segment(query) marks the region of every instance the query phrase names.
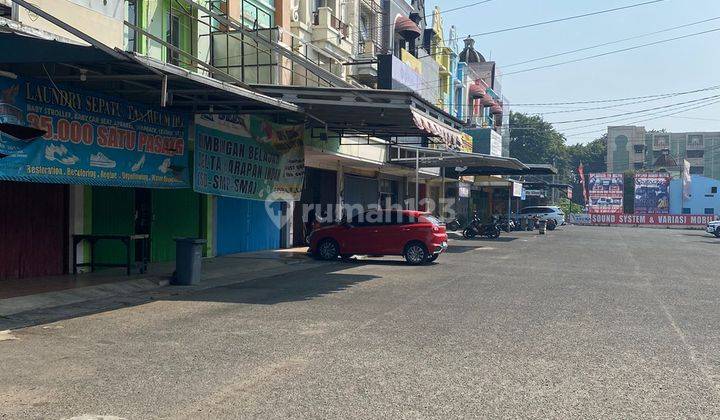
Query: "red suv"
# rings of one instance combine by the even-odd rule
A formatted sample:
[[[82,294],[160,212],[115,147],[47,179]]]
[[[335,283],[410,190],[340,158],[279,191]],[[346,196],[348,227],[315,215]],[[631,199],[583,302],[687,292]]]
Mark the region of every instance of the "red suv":
[[[445,227],[431,214],[417,211],[383,210],[374,210],[359,214],[347,222],[319,228],[310,235],[310,252],[317,258],[324,260],[334,260],[339,256],[345,259],[357,254],[378,256],[387,255],[403,255],[409,264],[420,264],[434,261],[447,247],[447,235]]]

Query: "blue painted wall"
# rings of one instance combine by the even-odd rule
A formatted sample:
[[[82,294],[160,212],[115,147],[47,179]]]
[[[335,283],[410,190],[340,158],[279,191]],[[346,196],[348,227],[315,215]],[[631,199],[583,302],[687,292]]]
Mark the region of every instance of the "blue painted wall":
[[[269,206],[272,214],[268,214],[264,201],[239,199],[224,197],[218,197],[217,204],[217,254],[220,255],[280,248],[280,241],[281,231],[279,227],[280,215],[280,203],[274,203]]]
[[[690,208],[690,214],[705,214],[705,209],[714,209],[714,214],[720,214],[720,194],[716,193],[712,194],[712,187],[717,187],[716,191],[720,191],[720,181],[702,176],[698,175],[692,175],[691,188],[691,196],[683,202],[682,193],[682,183],[681,179],[672,179],[670,186],[670,210],[671,214],[683,214],[683,208]]]

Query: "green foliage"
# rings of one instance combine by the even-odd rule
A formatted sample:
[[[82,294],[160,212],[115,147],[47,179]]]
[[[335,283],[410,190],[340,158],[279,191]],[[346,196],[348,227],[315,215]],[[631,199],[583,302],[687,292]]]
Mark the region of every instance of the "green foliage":
[[[585,144],[567,145],[565,136],[560,133],[549,123],[545,121],[539,116],[531,116],[520,113],[510,112],[510,156],[518,159],[524,163],[553,164],[558,170],[558,182],[571,184],[573,188],[573,200],[577,203],[583,203],[582,188],[580,184],[577,169],[580,163],[584,165],[585,173],[606,172],[607,135]]]
[[[551,124],[545,121],[539,116],[530,116],[520,113],[510,112],[510,142],[509,146],[510,156],[514,157],[525,163],[554,164],[558,169],[561,180],[568,177],[571,169],[568,164],[567,148],[565,144],[566,140],[564,136],[553,128]]]
[[[583,207],[579,204],[573,202],[567,198],[560,198],[558,205],[566,215],[574,213],[582,213]]]

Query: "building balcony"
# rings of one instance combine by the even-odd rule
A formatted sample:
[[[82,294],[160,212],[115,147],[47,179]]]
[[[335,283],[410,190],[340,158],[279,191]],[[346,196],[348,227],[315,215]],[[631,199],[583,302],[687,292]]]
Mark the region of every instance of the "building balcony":
[[[349,56],[353,54],[353,46],[350,40],[350,26],[332,14],[332,9],[328,7],[320,7],[313,15],[312,40],[314,44],[335,54]]]
[[[358,64],[355,65],[356,79],[362,83],[372,87],[376,83],[378,74],[378,65],[376,59],[376,55],[381,51],[381,47],[371,40],[358,42],[357,56]]]
[[[489,128],[494,128],[494,118],[491,116],[471,116],[469,119],[469,124],[474,127]]]

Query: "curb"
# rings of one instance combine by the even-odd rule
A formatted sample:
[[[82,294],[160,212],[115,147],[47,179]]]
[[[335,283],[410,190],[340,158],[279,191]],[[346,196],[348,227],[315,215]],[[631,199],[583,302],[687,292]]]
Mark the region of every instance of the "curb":
[[[155,276],[129,280],[121,282],[103,284],[72,289],[48,292],[11,298],[0,300],[0,317],[5,317],[35,310],[69,305],[111,297],[127,295],[133,293],[154,290],[169,285],[169,279]]]
[[[34,311],[49,310],[62,307],[81,304],[108,299],[125,297],[140,292],[149,292],[163,289],[174,294],[186,294],[280,275],[291,272],[314,268],[324,264],[311,260],[299,260],[290,262],[285,262],[281,265],[255,272],[247,272],[241,273],[231,268],[223,269],[203,275],[199,284],[184,286],[170,284],[169,276],[153,276],[119,282],[58,291],[49,292],[0,300],[0,318],[9,318],[23,314],[28,314]]]

